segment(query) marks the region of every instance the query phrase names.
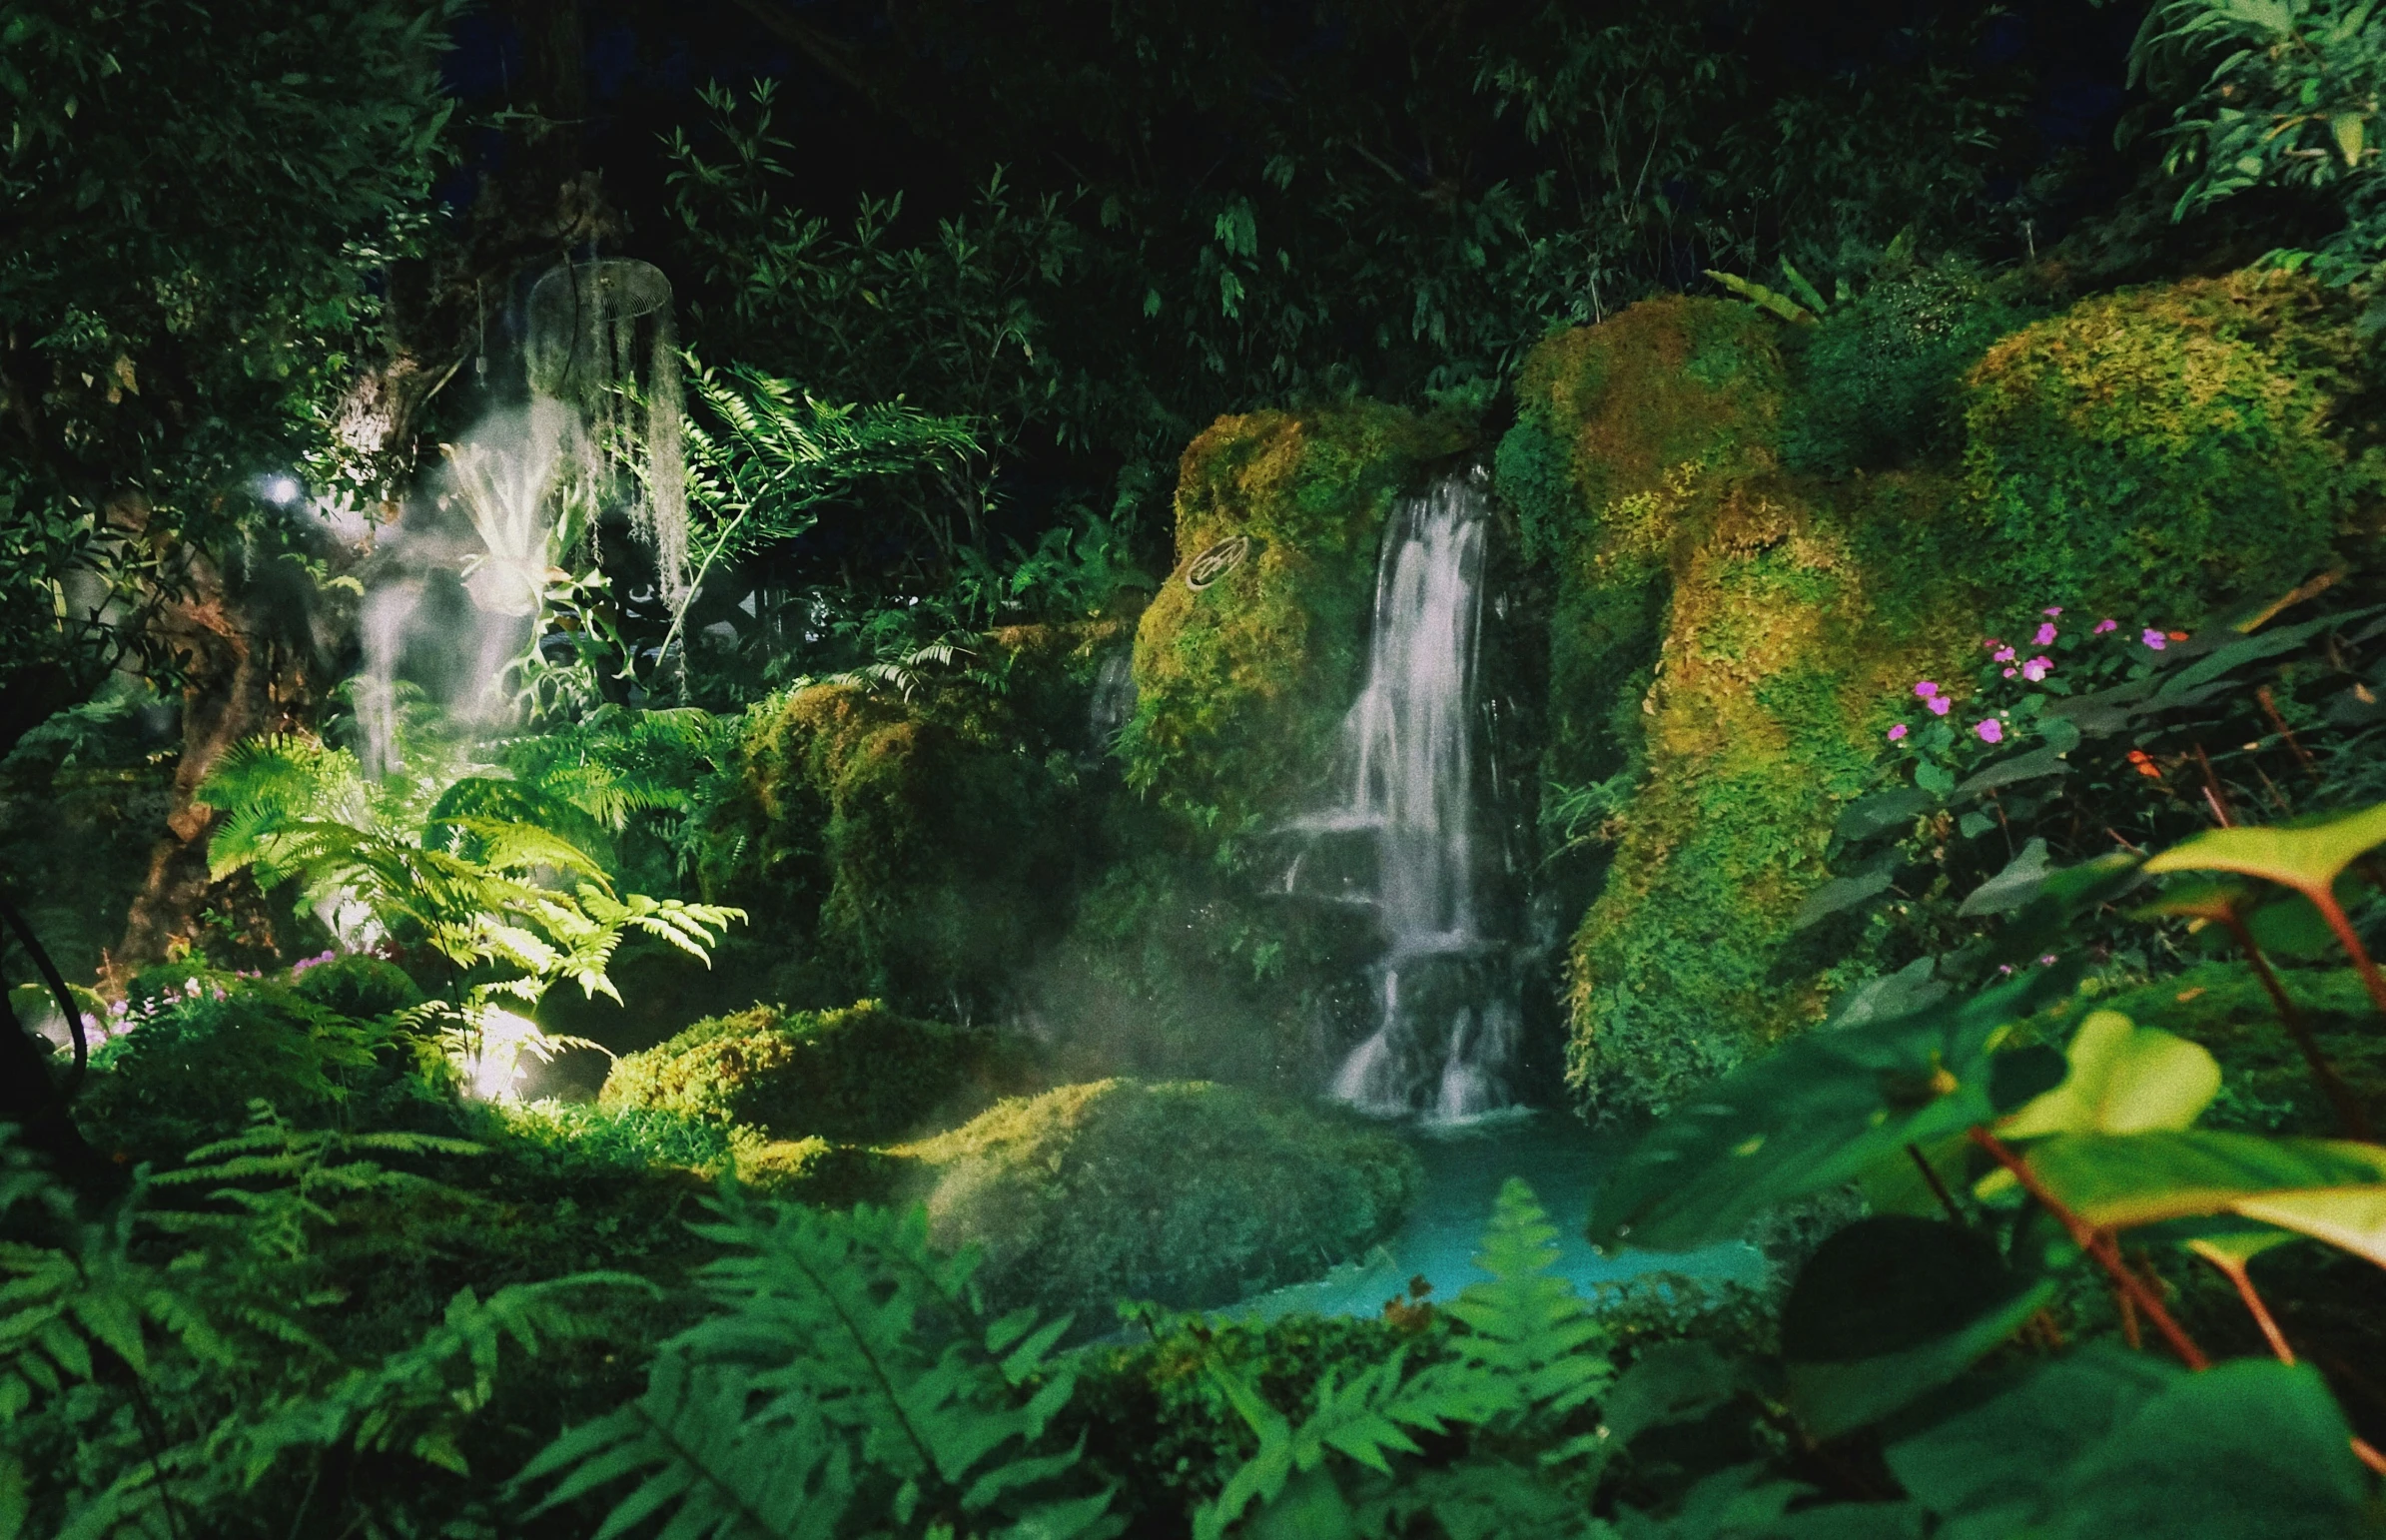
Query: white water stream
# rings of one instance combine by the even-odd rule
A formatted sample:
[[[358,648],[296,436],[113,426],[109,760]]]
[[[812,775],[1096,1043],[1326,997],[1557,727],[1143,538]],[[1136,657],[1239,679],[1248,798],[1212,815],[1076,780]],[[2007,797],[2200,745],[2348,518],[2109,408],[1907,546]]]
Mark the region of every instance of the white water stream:
[[[1506,1106],[1521,1023],[1504,944],[1484,933],[1477,890],[1475,743],[1476,674],[1488,509],[1485,474],[1478,469],[1450,476],[1394,506],[1379,560],[1367,681],[1343,725],[1346,778],[1340,804],[1293,826],[1311,839],[1287,878],[1288,889],[1304,892],[1302,867],[1323,852],[1340,877],[1325,895],[1372,907],[1385,949],[1377,968],[1376,1030],[1350,1053],[1333,1079],[1332,1096],[1370,1112],[1457,1122]]]

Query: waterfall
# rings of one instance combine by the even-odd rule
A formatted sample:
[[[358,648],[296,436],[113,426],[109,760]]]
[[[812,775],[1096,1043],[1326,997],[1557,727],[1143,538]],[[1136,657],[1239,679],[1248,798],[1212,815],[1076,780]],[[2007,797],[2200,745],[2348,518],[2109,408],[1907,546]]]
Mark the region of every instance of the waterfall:
[[[1487,525],[1486,475],[1480,468],[1452,476],[1394,506],[1379,560],[1366,683],[1343,723],[1343,787],[1339,804],[1294,826],[1310,838],[1287,879],[1288,889],[1371,907],[1384,948],[1376,969],[1376,1029],[1345,1059],[1331,1085],[1335,1098],[1372,1112],[1463,1119],[1509,1104],[1506,1075],[1518,1042],[1519,1014],[1503,942],[1486,934],[1476,885],[1476,673]]]

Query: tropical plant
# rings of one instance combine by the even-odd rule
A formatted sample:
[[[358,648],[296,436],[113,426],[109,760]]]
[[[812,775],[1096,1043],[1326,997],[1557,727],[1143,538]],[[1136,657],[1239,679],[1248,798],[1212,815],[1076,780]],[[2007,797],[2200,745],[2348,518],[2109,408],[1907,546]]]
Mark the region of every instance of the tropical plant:
[[[440,1023],[452,1056],[482,1095],[509,1095],[522,1054],[544,1057],[556,1047],[525,1014],[558,982],[618,1000],[605,968],[626,934],[642,932],[703,960],[718,931],[744,916],[732,908],[617,892],[597,857],[557,827],[588,815],[517,781],[484,775],[439,776],[388,786],[365,779],[353,755],[309,739],[289,737],[249,742],[228,753],[201,788],[200,799],[224,815],[209,849],[215,875],[251,870],[267,886],[297,882],[309,902],[344,908],[399,946],[422,949],[443,971],[444,997],[417,1010]]]
[[[1119,1533],[1109,1494],[1078,1471],[1078,1450],[1056,1444],[1047,1431],[1075,1388],[1075,1370],[1051,1351],[1070,1323],[1066,1317],[1039,1325],[1032,1310],[988,1317],[972,1284],[973,1256],[941,1257],[927,1247],[924,1210],[900,1214],[863,1205],[844,1214],[752,1201],[728,1186],[702,1232],[729,1249],[702,1273],[715,1313],[659,1347],[643,1395],[609,1415],[565,1433],[522,1470],[516,1484],[550,1483],[541,1511],[634,1479],[636,1485],[615,1501],[600,1532],[618,1536],[655,1521],[670,1535],[771,1540],[870,1534],[1036,1534],[1059,1540]]]
[[[2289,189],[2309,197],[2338,222],[2309,250],[2272,254],[2292,267],[2308,263],[2331,282],[2343,284],[2374,277],[2386,255],[2386,167],[2379,129],[2386,84],[2386,14],[2371,0],[2165,0],[2149,9],[2131,51],[2132,84],[2142,77],[2160,98],[2183,99],[2163,134],[2170,141],[2164,169],[2184,180],[2173,215],[2180,219],[2259,188]]]
[[[477,1147],[417,1134],[297,1132],[261,1104],[248,1132],[196,1151],[176,1170],[138,1173],[130,1192],[104,1213],[90,1217],[14,1145],[0,1142],[0,1211],[15,1238],[0,1246],[0,1536],[51,1534],[84,1540],[200,1534],[253,1506],[262,1487],[287,1488],[303,1525],[315,1507],[327,1464],[389,1454],[461,1475],[471,1419],[489,1402],[504,1357],[594,1329],[581,1300],[597,1290],[648,1286],[627,1274],[589,1274],[500,1288],[484,1299],[466,1287],[402,1346],[359,1357],[334,1349],[323,1334],[345,1296],[325,1258],[324,1233],[342,1222],[460,1195],[391,1163],[475,1154]]]

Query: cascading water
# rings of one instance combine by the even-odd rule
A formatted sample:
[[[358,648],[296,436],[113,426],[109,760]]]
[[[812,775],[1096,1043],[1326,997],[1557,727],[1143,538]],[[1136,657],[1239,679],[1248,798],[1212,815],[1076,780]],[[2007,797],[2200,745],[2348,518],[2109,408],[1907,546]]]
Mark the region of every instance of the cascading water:
[[[1371,1112],[1462,1120],[1504,1106],[1521,1024],[1506,944],[1485,932],[1476,876],[1475,693],[1487,526],[1486,474],[1480,468],[1451,476],[1394,507],[1379,561],[1367,682],[1343,723],[1346,781],[1340,805],[1293,826],[1310,838],[1287,879],[1289,890],[1371,906],[1385,949],[1377,967],[1376,1029],[1345,1059],[1331,1085],[1334,1097]]]

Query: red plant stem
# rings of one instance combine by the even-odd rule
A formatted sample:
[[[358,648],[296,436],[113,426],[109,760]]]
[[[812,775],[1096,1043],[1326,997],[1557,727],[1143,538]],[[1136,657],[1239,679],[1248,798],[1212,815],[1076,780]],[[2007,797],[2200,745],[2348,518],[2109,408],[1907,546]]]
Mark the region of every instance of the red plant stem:
[[[2141,1277],[2125,1264],[2111,1235],[2088,1224],[2051,1194],[2018,1155],[1984,1127],[1971,1128],[1968,1138],[2016,1178],[2025,1191],[2065,1228],[2075,1243],[2099,1263],[2134,1306],[2150,1320],[2182,1361],[2195,1371],[2209,1367],[2210,1360],[2182,1329]]]
[[[2272,1001],[2284,1027],[2301,1052],[2315,1080],[2336,1113],[2345,1137],[2369,1143],[2373,1138],[2364,1111],[2333,1071],[2305,1020],[2255,942],[2245,921],[2230,907],[2218,917],[2240,947]]]
[[[2356,1437],[2351,1440],[2352,1450],[2365,1466],[2375,1473],[2386,1476],[2386,1457],[2363,1439]]]
[[[2204,794],[2220,827],[2234,827],[2236,819],[2221,788],[2203,746],[2197,741],[2194,750],[2204,784]]]
[[[2300,890],[2318,907],[2334,933],[2347,950],[2373,1002],[2382,1014],[2386,1014],[2386,979],[2382,979],[2376,963],[2369,955],[2328,885],[2314,885]]]
[[[2231,1281],[2266,1339],[2274,1355],[2281,1363],[2291,1367],[2297,1360],[2281,1329],[2259,1295],[2243,1262],[2236,1258],[2199,1251],[2202,1256]]]
[[[2313,756],[2299,741],[2277,709],[2271,687],[2264,684],[2256,690],[2255,694],[2267,717],[2296,756],[2306,773],[2316,779],[2318,772]]]

